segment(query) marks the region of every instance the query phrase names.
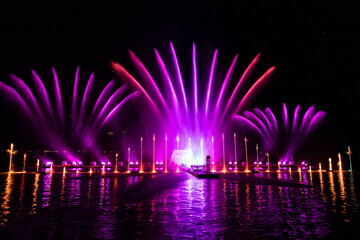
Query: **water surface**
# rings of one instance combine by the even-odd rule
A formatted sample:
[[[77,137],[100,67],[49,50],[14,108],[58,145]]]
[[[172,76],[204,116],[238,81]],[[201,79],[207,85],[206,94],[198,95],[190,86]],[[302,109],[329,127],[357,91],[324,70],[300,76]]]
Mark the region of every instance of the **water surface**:
[[[38,174],[32,173],[0,174],[0,239],[137,239],[175,239],[179,238],[200,239],[286,239],[290,238],[301,239],[327,238],[325,239],[350,238],[360,233],[359,190],[358,174],[346,172],[301,172],[285,172],[275,173],[259,173],[254,176],[293,181],[313,185],[313,188],[286,187],[269,184],[248,183],[222,179],[198,179],[186,173],[162,175],[147,174],[94,175],[90,177],[88,173],[66,173]]]

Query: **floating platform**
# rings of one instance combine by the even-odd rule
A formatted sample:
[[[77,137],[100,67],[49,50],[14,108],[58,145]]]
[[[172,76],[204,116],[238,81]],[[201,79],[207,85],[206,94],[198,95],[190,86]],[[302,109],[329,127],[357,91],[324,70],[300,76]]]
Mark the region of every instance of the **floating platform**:
[[[205,179],[213,179],[220,178],[220,173],[212,173],[208,174],[205,172],[200,172],[186,171],[189,173],[198,178]]]

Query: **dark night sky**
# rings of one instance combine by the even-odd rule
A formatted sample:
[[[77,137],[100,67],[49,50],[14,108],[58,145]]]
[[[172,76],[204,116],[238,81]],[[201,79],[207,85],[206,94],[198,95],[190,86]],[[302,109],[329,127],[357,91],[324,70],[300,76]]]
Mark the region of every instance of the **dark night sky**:
[[[109,65],[110,60],[117,61],[126,66],[131,64],[126,49],[130,49],[147,62],[154,61],[153,47],[157,47],[161,54],[169,52],[169,41],[173,42],[181,61],[190,64],[192,41],[196,43],[199,55],[209,60],[215,48],[219,48],[220,59],[226,61],[225,66],[229,64],[236,53],[239,53],[239,68],[244,68],[258,52],[262,53],[258,74],[274,64],[278,69],[253,105],[263,108],[268,106],[279,114],[282,102],[286,102],[292,111],[298,103],[305,109],[316,103],[316,109],[327,111],[325,122],[321,129],[321,138],[328,147],[329,156],[335,156],[339,151],[344,152],[348,144],[352,146],[355,158],[359,149],[359,113],[358,96],[360,88],[359,80],[360,26],[360,3],[356,1],[278,1],[274,0],[228,1],[218,0],[196,1],[140,1],[136,0],[111,2],[101,1],[94,3],[87,1],[3,1],[0,6],[0,80],[7,82],[9,73],[14,73],[27,82],[31,80],[30,70],[35,69],[39,75],[50,80],[50,67],[54,66],[58,73],[64,88],[72,88],[75,71],[78,65],[85,79],[94,71],[97,80],[107,82],[114,77]],[[0,149],[5,149],[17,134],[15,129],[22,121],[7,116],[8,110],[3,101],[0,105],[1,122],[0,129]]]

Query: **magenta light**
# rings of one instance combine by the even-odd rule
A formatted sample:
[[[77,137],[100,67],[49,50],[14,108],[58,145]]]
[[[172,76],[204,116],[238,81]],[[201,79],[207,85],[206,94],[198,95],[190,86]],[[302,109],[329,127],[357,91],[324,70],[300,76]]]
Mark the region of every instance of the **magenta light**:
[[[21,95],[24,100],[30,103],[30,107],[32,107],[39,119],[40,117],[42,121],[44,119],[44,115],[40,109],[40,107],[33,94],[27,85],[20,79],[16,76],[12,74],[10,74],[10,77],[15,86],[18,90],[19,94]]]
[[[121,107],[125,105],[130,99],[135,97],[137,96],[139,92],[137,91],[136,91],[132,93],[126,97],[118,104],[117,104],[105,118],[101,124],[100,126],[102,127],[104,123],[108,121],[115,113],[121,109]]]
[[[315,107],[314,105],[310,107],[306,112],[303,118],[300,129],[300,134],[304,134],[306,130],[305,130],[308,126],[315,113]]]
[[[293,164],[294,155],[298,151],[309,135],[312,132],[319,126],[325,116],[325,112],[319,110],[315,115],[315,109],[313,105],[308,109],[302,119],[300,119],[300,104],[295,108],[294,113],[291,131],[288,135],[288,125],[286,104],[283,104],[283,121],[286,121],[282,125],[284,129],[281,132],[278,128],[276,119],[269,108],[266,109],[266,115],[259,109],[254,109],[255,114],[245,110],[243,114],[248,121],[244,121],[240,116],[235,119],[241,120],[249,126],[257,126],[262,135],[261,135],[265,151],[266,152],[276,152],[280,155],[281,163],[284,165],[289,164]]]
[[[237,53],[233,60],[231,66],[229,68],[225,78],[222,85],[218,98],[215,109],[214,119],[215,117],[216,119],[219,111],[221,101],[224,95],[224,93],[228,85],[228,83],[231,78],[235,64],[237,60],[238,56],[238,54]]]
[[[97,116],[93,125],[93,128],[97,128],[104,120],[109,113],[111,111],[114,109],[114,105],[120,100],[126,89],[126,86],[128,85],[124,85],[122,86],[116,90],[106,102],[102,108],[100,112]]]
[[[193,72],[194,90],[194,98],[195,114],[197,117],[198,109],[198,91],[197,74],[196,56],[196,52],[195,43],[193,43],[192,59],[193,67]]]
[[[256,115],[258,118],[259,119],[264,123],[269,133],[269,134],[273,135],[274,133],[272,126],[269,120],[264,113],[265,112],[263,112],[258,108],[256,108],[253,110]]]
[[[180,69],[179,64],[177,59],[175,50],[172,43],[170,41],[171,54],[172,52],[173,59],[176,69],[182,93],[185,107],[185,108],[188,113],[188,106],[187,102],[186,95],[183,83],[183,79],[182,78]]]
[[[123,67],[119,64],[111,61],[111,66],[114,70],[117,75],[122,79],[127,81],[133,86],[134,86],[140,90],[145,96],[151,104],[151,105],[155,110],[156,108],[156,107],[153,101],[149,95],[145,90],[132,75],[127,72],[124,67]]]
[[[30,117],[32,121],[35,121],[36,119],[33,113],[28,105],[15,89],[11,88],[13,87],[8,86],[1,82],[0,83],[0,89],[3,94],[2,96],[6,97],[11,100],[17,103],[25,114],[26,114]]]
[[[270,120],[271,124],[272,127],[274,132],[277,133],[278,133],[279,129],[277,121],[274,114],[273,113],[270,109],[270,108],[267,107],[265,110],[265,113],[268,119]]]
[[[88,121],[91,122],[94,120],[95,115],[96,115],[101,111],[102,105],[103,107],[111,95],[111,93],[115,85],[115,81],[113,80],[111,80],[105,87],[102,91],[97,100],[93,108]]]
[[[285,103],[283,103],[283,116],[282,114],[283,118],[283,127],[287,133],[288,130],[288,124],[289,126],[288,119],[288,115],[287,108]]]
[[[163,75],[166,80],[166,82],[168,85],[170,89],[171,94],[174,105],[174,106],[178,113],[178,111],[179,105],[176,93],[169,74],[166,68],[165,64],[162,59],[160,55],[156,49],[154,49],[156,56],[157,61],[159,65],[161,71]]]
[[[270,134],[265,125],[255,114],[249,111],[244,111],[243,115],[248,119],[254,123],[261,131],[264,135],[265,137],[269,138]]]
[[[236,86],[233,91],[228,101],[224,111],[222,119],[228,110],[231,104],[232,106],[233,102],[233,101],[243,83],[248,76],[252,72],[256,65],[259,59],[260,53],[252,60],[252,61],[246,69],[242,75]]]
[[[47,93],[45,87],[37,74],[33,69],[32,71],[33,79],[36,87],[38,91],[38,95],[39,95],[41,99],[40,102],[44,103],[47,111],[50,116],[53,117],[53,112],[51,108],[49,98]]]
[[[76,122],[77,116],[77,96],[79,80],[79,68],[78,66],[76,71],[74,85],[72,100],[71,109],[71,121],[72,119],[71,126],[73,126],[74,127]]]
[[[80,106],[79,117],[77,121],[77,125],[76,129],[78,132],[82,125],[86,109],[85,109],[88,104],[87,103],[89,100],[93,85],[94,85],[94,74],[92,73],[87,83],[84,94],[83,93],[83,98]]]
[[[265,137],[263,132],[258,128],[256,124],[255,124],[251,121],[244,117],[236,115],[234,115],[233,118],[238,124],[244,123],[244,125],[248,126],[249,126],[257,132],[260,136]],[[242,126],[244,127],[246,126]]]
[[[305,131],[304,136],[306,136],[316,128],[318,127],[321,122],[322,122],[324,117],[325,117],[326,113],[322,111],[320,111],[316,113],[311,120],[306,130]]]
[[[298,124],[300,113],[300,105],[296,105],[298,106],[296,107],[294,112],[292,125],[292,129],[291,131],[293,136],[296,132],[296,131]]]
[[[213,59],[212,61],[210,75],[208,85],[207,93],[206,98],[205,115],[207,115],[208,111],[210,97],[212,84],[213,80],[214,69],[216,61],[217,54],[218,50],[216,49],[214,53]]]
[[[64,109],[62,101],[61,93],[59,85],[58,78],[56,72],[54,68],[52,68],[52,72],[54,80],[55,89],[55,93],[56,103],[57,112],[61,120],[60,120],[63,127],[65,124],[64,113]]]
[[[156,94],[155,94],[160,100],[161,104],[165,107],[167,107],[165,100],[159,89],[154,80],[143,64],[139,59],[132,51],[128,50],[130,55],[130,57],[135,64],[135,66],[137,66],[139,71],[142,72],[150,83],[151,87],[154,89]]]
[[[270,68],[251,86],[251,87],[247,92],[240,102],[234,113],[238,113],[240,109],[245,106],[250,99],[252,95],[254,95],[257,90],[258,90],[259,86],[263,85],[268,80],[271,75],[275,70],[275,68],[274,66]]]

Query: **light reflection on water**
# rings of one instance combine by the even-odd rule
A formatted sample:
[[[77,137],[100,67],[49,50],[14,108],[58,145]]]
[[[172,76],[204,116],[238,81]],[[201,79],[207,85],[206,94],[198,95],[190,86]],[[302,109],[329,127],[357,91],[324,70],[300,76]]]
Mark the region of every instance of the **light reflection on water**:
[[[221,179],[198,179],[185,173],[178,175],[170,175],[162,181],[170,186],[162,186],[161,182],[153,182],[158,176],[147,174],[140,175],[124,174],[114,177],[72,173],[32,174],[0,174],[0,239],[13,239],[24,238],[54,238],[63,239],[84,237],[105,239],[120,238],[150,238],[154,239],[173,238],[193,238],[204,239],[211,238],[224,239],[283,238],[345,238],[347,233],[352,234],[357,231],[360,223],[358,198],[359,194],[359,186],[356,181],[357,173],[341,172],[294,172],[255,173],[254,176],[300,182],[306,184],[313,184],[315,188],[300,188],[239,182]],[[132,201],[127,198],[128,189],[134,185],[136,193],[141,200]]]

